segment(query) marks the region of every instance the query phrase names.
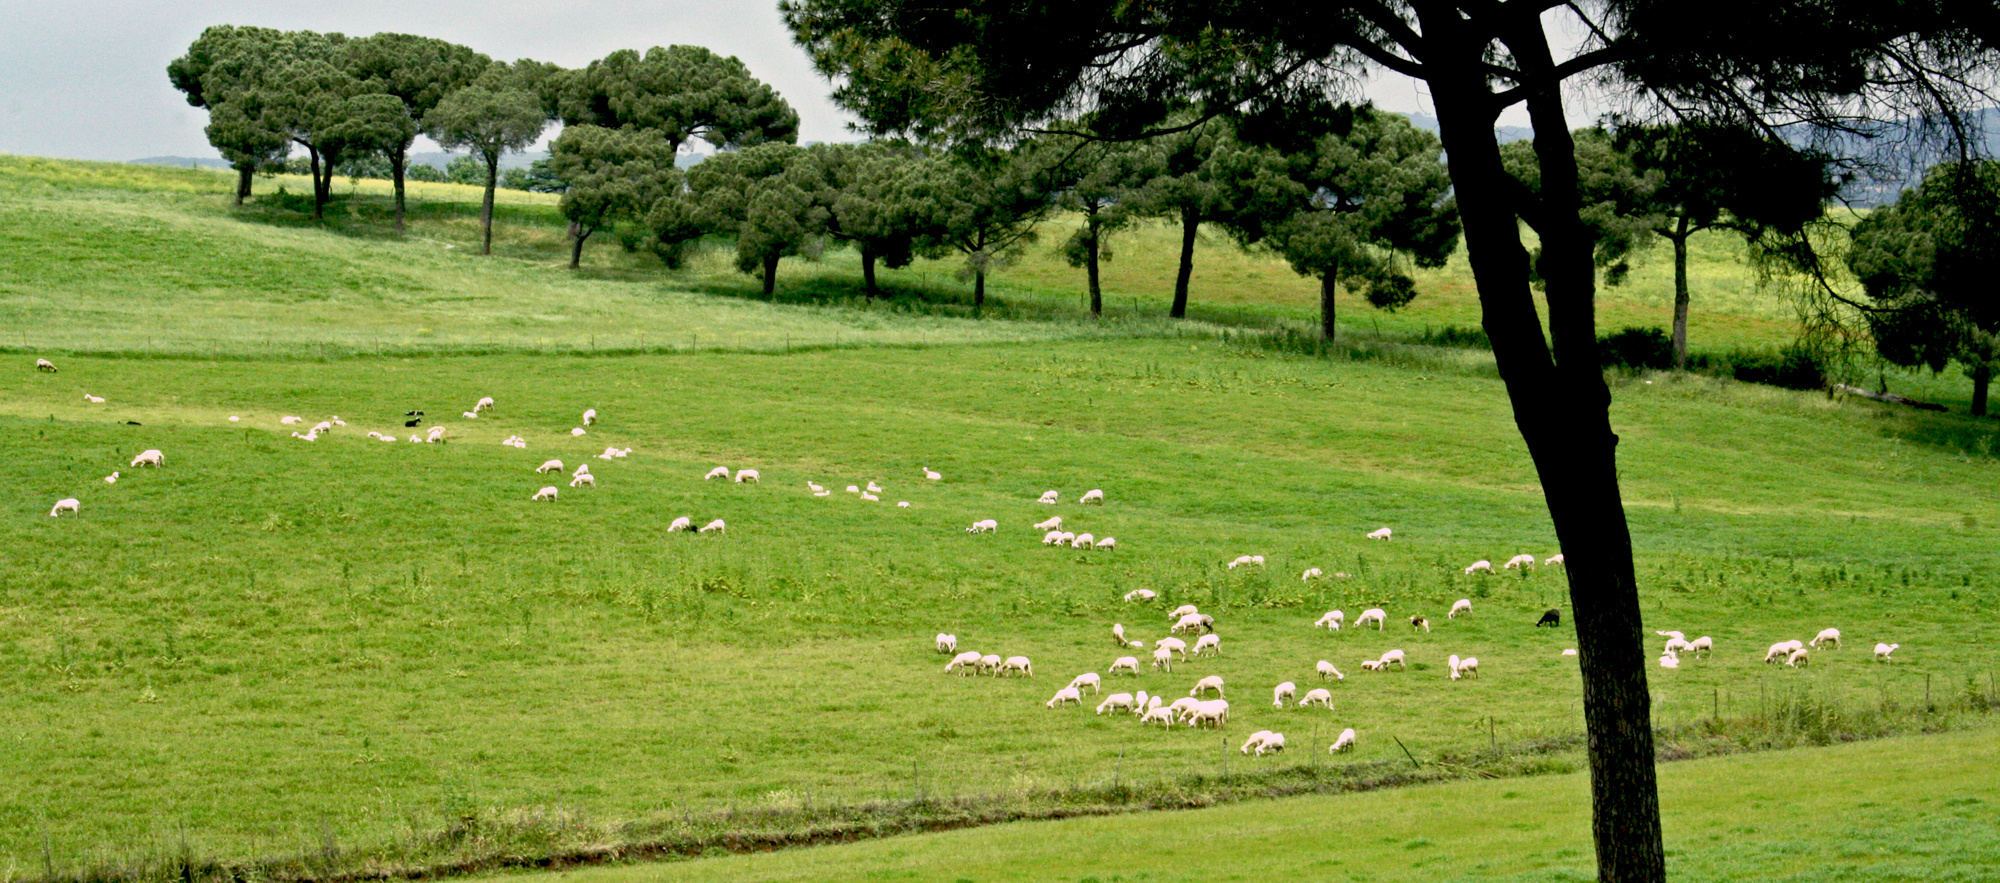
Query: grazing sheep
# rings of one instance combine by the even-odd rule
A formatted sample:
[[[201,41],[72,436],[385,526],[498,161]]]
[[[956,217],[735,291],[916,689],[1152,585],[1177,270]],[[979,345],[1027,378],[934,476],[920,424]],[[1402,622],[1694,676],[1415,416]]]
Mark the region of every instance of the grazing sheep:
[[[1051,546],[1060,544],[1063,532],[1059,530],[1048,530],[1045,534],[1042,540],[1042,544]]]
[[[581,486],[588,486],[595,489],[595,476],[587,472],[581,472],[573,476],[569,483],[569,487],[574,488]]]
[[[1464,569],[1464,574],[1469,576],[1476,572],[1491,573],[1493,568],[1490,561],[1482,559],[1473,563]]]
[[[1274,706],[1282,708],[1286,699],[1295,698],[1297,694],[1297,688],[1295,682],[1287,681],[1279,684],[1274,688]]]
[[[856,494],[861,493],[861,489],[858,486],[850,485],[845,488],[845,492]]]
[[[1320,660],[1316,665],[1316,669],[1320,677],[1324,679],[1329,677],[1333,678],[1337,681],[1344,681],[1344,674],[1339,671],[1336,666],[1329,661],[1325,660]]]
[[[491,397],[482,397],[476,403],[472,411],[476,413],[494,406],[494,399]]]
[[[104,398],[92,395],[84,392],[83,397],[86,402],[93,404],[101,404],[105,402]]]
[[[1772,644],[1767,652],[1764,662],[1768,664],[1785,658],[1788,654],[1805,646],[1802,642],[1794,640]]]
[[[1314,627],[1319,628],[1323,627],[1333,631],[1341,630],[1345,617],[1344,612],[1336,609],[1327,612],[1314,622]]]
[[[1462,614],[1469,614],[1472,609],[1472,602],[1468,599],[1460,599],[1453,604],[1448,614],[1448,619],[1453,619]]]
[[[1176,719],[1177,712],[1172,707],[1156,707],[1147,710],[1141,718],[1140,724],[1159,723],[1170,728]]]
[[[1266,730],[1259,730],[1249,736],[1240,749],[1240,753],[1248,755],[1252,749],[1261,746],[1262,742],[1267,738],[1275,735],[1272,731]]]
[[[1454,654],[1450,660],[1450,680],[1457,680],[1467,677],[1477,677],[1479,664],[1477,657],[1466,657],[1461,659]]]
[[[937,652],[942,653],[956,653],[956,639],[955,635],[944,633],[938,633],[935,637],[935,647]]]
[[[531,501],[556,501],[558,496],[558,489],[554,486],[547,486],[542,488],[531,497]]]
[[[1101,693],[1101,676],[1094,672],[1086,672],[1077,676],[1070,682],[1069,686],[1080,690],[1085,687],[1089,687],[1093,693]]]
[[[1037,502],[1043,504],[1048,504],[1052,505],[1057,503],[1059,499],[1058,492],[1054,490],[1050,490],[1045,492],[1038,498]]]
[[[1303,698],[1299,700],[1298,707],[1304,707],[1317,704],[1326,709],[1331,710],[1332,695],[1330,691],[1324,688],[1316,688],[1307,692]]]
[[[115,471],[104,478],[103,481],[108,484],[115,484],[120,476],[120,472]]]
[[[967,529],[967,533],[997,532],[997,521],[992,519],[987,519],[976,522]]]
[[[1076,536],[1074,540],[1071,541],[1070,546],[1078,549],[1095,546],[1095,537],[1089,533],[1081,533]]]
[[[1897,644],[1878,643],[1874,649],[1874,660],[1880,662],[1893,662],[1891,654],[1901,646]]]
[[[1153,702],[1157,697],[1150,696],[1146,690],[1141,689],[1136,692],[1136,697],[1134,702],[1133,711],[1136,716],[1142,714],[1151,707],[1157,707],[1158,702]]]
[[[130,463],[128,468],[138,468],[144,466],[150,466],[158,468],[163,468],[164,459],[161,451],[157,449],[148,449],[135,456]]]
[[[1689,651],[1698,656],[1712,654],[1714,642],[1711,636],[1700,636],[1689,642]]]
[[[1159,647],[1153,650],[1151,667],[1170,673],[1174,654],[1172,649],[1165,647]]]
[[[1074,687],[1065,687],[1058,690],[1046,704],[1047,707],[1052,709],[1061,704],[1074,703],[1080,705],[1081,701],[1080,692]]]
[[[1105,497],[1104,492],[1100,489],[1092,489],[1083,494],[1079,499],[1079,504],[1092,504],[1090,503],[1103,504]]]
[[[1309,568],[1302,572],[1301,578],[1302,582],[1308,582],[1323,575],[1323,571],[1319,568]]]
[[[1363,611],[1355,621],[1354,626],[1359,629],[1372,622],[1378,626],[1378,632],[1385,628],[1386,618],[1386,611],[1380,608],[1371,608]]]
[[[1544,612],[1541,617],[1535,624],[1538,627],[1544,626],[1559,627],[1561,620],[1561,611],[1556,608],[1552,608]]]
[[[574,437],[580,437],[585,435],[588,433],[584,428],[578,427],[571,430],[571,435]]]
[[[880,494],[883,490],[883,488],[871,480],[866,486],[865,490],[869,493],[874,494]]]
[[[1364,660],[1360,665],[1363,671],[1368,671],[1380,672],[1385,670],[1385,664],[1379,659],[1377,660]]]
[[[80,515],[79,507],[81,502],[75,498],[64,498],[56,502],[49,513],[51,517],[59,517],[62,512],[67,511],[74,515]]]
[[[1187,715],[1188,725],[1198,726],[1205,722],[1217,728],[1227,723],[1229,705],[1226,700],[1217,699],[1197,703]]]
[[[1193,649],[1193,653],[1196,657],[1200,657],[1206,652],[1211,652],[1216,656],[1220,657],[1220,639],[1218,635],[1211,633],[1201,636],[1196,642]]]
[[[1015,672],[1022,676],[1033,677],[1031,660],[1024,656],[1007,657],[995,675]]]
[[[1157,596],[1156,592],[1146,589],[1136,589],[1123,596],[1123,600],[1127,602],[1137,602],[1154,600]]]
[[[1841,634],[1838,628],[1827,628],[1818,633],[1816,637],[1809,642],[1809,646],[1817,648],[1823,643],[1830,643],[1834,649],[1840,649]]]
[[[1037,523],[1032,526],[1034,529],[1049,530],[1062,527],[1063,519],[1059,516],[1053,516],[1042,522]]]
[[[931,470],[927,467],[922,467],[923,474],[927,480],[937,481],[942,479],[941,474]]]
[[[830,496],[831,492],[832,491],[823,489],[812,494],[815,497],[825,497]]]
[[[1388,527],[1383,527],[1366,534],[1366,538],[1372,540],[1381,540],[1388,541],[1392,539],[1392,529]]]
[[[585,426],[593,425],[596,421],[598,415],[596,410],[594,408],[586,409],[582,414],[582,420]]]
[[[1670,652],[1678,655],[1684,652],[1691,652],[1693,648],[1691,644],[1685,640],[1679,637],[1670,637],[1664,646],[1663,652]]]
[[[1797,667],[1803,664],[1809,664],[1809,659],[1810,649],[1805,647],[1801,647],[1790,652],[1786,659],[1785,664],[1789,667]]]
[[[697,533],[717,532],[719,533],[726,532],[726,525],[723,519],[716,519],[698,529]]]
[[[689,531],[693,529],[691,517],[687,516],[682,516],[673,520],[667,528],[668,532]]]
[[[1002,657],[995,654],[986,654],[981,656],[978,665],[980,671],[993,673],[997,676],[998,671],[1003,663]]]
[[[1062,547],[1067,547],[1076,539],[1077,535],[1073,532],[1063,532],[1058,536],[1057,541],[1054,545]]]
[[[1664,650],[1658,661],[1659,667],[1669,669],[1677,669],[1679,666],[1679,657],[1675,651],[1670,650]]]
[[[1255,749],[1256,755],[1260,757],[1268,753],[1279,753],[1284,751],[1286,747],[1284,734],[1280,733],[1273,733],[1261,742]]]
[[[1138,661],[1136,657],[1128,656],[1116,658],[1106,673],[1114,674],[1123,671],[1136,677],[1138,673]]]
[[[476,419],[479,415],[475,412],[468,411],[462,413],[462,417],[468,419]]]
[[[1198,609],[1195,605],[1189,604],[1184,604],[1167,613],[1167,619],[1177,619],[1181,617],[1198,613]]]
[[[754,469],[743,469],[736,472],[734,478],[734,483],[743,483],[748,482],[757,483],[761,483],[761,477],[759,472]]]
[[[56,373],[58,370],[56,365],[51,361],[45,358],[38,358],[35,366],[37,370],[50,373]]]
[[[1566,656],[1578,656],[1578,651],[1574,648],[1567,648],[1559,655]]]
[[[1685,640],[1685,633],[1677,630],[1656,630],[1655,635]]]
[[[1524,567],[1532,568],[1536,561],[1536,557],[1531,554],[1522,554],[1512,557],[1503,567],[1503,569],[1516,569]]]
[[[1093,549],[1100,551],[1111,551],[1117,549],[1117,542],[1115,538],[1107,536],[1095,542]]]
[[[288,416],[281,417],[281,425],[292,425],[304,422],[303,418],[288,415]]]
[[[1164,648],[1179,653],[1184,661],[1187,656],[1187,644],[1181,638],[1167,637],[1155,641],[1155,648]]]
[[[1170,628],[1170,633],[1179,633],[1189,631],[1199,631],[1203,628],[1202,614],[1189,614],[1179,618]]]
[[[1096,707],[1096,713],[1102,716],[1108,709],[1114,712],[1127,711],[1132,709],[1135,703],[1135,697],[1130,693],[1117,693],[1107,697]]]
[[[1544,566],[1566,566],[1564,554],[1559,553],[1543,561]]]
[[[1235,569],[1240,566],[1250,565],[1263,566],[1265,562],[1264,557],[1260,555],[1256,556],[1246,555],[1237,558],[1228,563],[1227,567],[1230,569]]]
[[[561,472],[565,469],[565,465],[560,459],[550,459],[536,468],[535,472],[539,474],[554,472]]]
[[[1430,627],[1427,618],[1421,615],[1412,615],[1409,620],[1413,630],[1420,629],[1426,633],[1430,633]]]
[[[1122,623],[1114,623],[1111,629],[1115,642],[1121,647],[1127,646],[1130,643],[1125,634]]]
[[[1356,732],[1353,728],[1346,728],[1329,748],[1329,754],[1350,751],[1355,747],[1357,741]]]
[[[1190,696],[1199,696],[1204,692],[1210,689],[1214,690],[1218,697],[1224,697],[1224,680],[1219,676],[1212,675],[1200,679],[1191,691]]]
[[[1190,697],[1183,697],[1166,706],[1167,710],[1174,714],[1177,720],[1184,720],[1201,701]]]
[[[1392,664],[1400,669],[1405,668],[1405,655],[1403,650],[1399,649],[1393,649],[1385,652],[1378,661],[1385,667]]]
[[[711,470],[704,476],[704,480],[711,480],[717,478],[730,478],[730,469],[725,466],[717,466]]]
[[[586,474],[589,472],[590,468],[587,463],[580,463],[572,473],[573,476]]]
[[[977,651],[965,651],[956,655],[946,666],[945,672],[950,673],[957,669],[962,675],[972,675],[983,656]]]
[[[863,493],[859,497],[865,501],[876,502],[880,501],[881,498],[871,493]]]
[[[607,447],[604,451],[596,456],[599,459],[607,461],[616,458],[624,456],[626,452],[623,452],[614,447]]]
[[[810,491],[814,492],[816,496],[819,492],[827,490],[823,487],[815,482],[809,480],[807,483]]]

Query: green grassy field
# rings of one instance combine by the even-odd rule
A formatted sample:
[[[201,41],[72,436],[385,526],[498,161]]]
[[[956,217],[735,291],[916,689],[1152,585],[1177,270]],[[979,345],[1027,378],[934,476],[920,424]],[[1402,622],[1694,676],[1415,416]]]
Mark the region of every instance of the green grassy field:
[[[1544,607],[1568,604],[1560,570],[1465,577],[1469,561],[1559,551],[1491,362],[1456,351],[1387,347],[1316,360],[1231,345],[1151,319],[1086,325],[1043,306],[975,319],[946,307],[767,304],[739,296],[751,284],[710,267],[662,277],[611,248],[580,277],[549,264],[560,228],[529,198],[494,260],[465,255],[464,215],[424,208],[405,240],[373,232],[380,203],[345,201],[324,230],[268,207],[233,215],[213,174],[9,159],[0,162],[0,206],[28,257],[0,268],[0,309],[31,351],[50,346],[62,372],[0,371],[0,481],[11,490],[0,567],[0,860],[29,874],[170,857],[345,856],[339,869],[641,838],[719,810],[907,800],[914,794],[1026,804],[1116,781],[1174,792],[1192,781],[1322,768],[1324,754],[1250,761],[1222,740],[1270,727],[1319,752],[1343,726],[1363,732],[1360,766],[1402,760],[1392,735],[1425,761],[1572,743],[1580,724],[1569,631],[1529,627]],[[1656,715],[1674,752],[1698,754],[1957,725],[1994,694],[1999,510],[1992,424],[1689,377],[1619,378],[1614,416],[1649,625],[1715,636],[1718,655],[1653,677]],[[1186,602],[1217,615],[1225,655],[1112,687],[1176,694],[1204,674],[1224,674],[1240,711],[1223,737],[1041,706],[1073,674],[1110,665],[1112,621],[1148,641],[1165,633],[1164,607]],[[589,354],[585,325],[534,318],[544,309],[590,315],[635,337],[699,327],[741,329],[740,352]],[[1035,679],[949,678],[929,642],[941,630],[969,649],[1035,658]],[[1761,665],[1763,646],[1837,624],[1853,645],[1800,672]],[[1333,712],[1270,708],[1272,683],[1311,684],[1318,658],[1345,669]],[[1052,514],[1121,544],[1117,552],[1053,551],[1027,525]],[[531,504],[548,457],[591,464],[601,486]],[[1388,608],[1390,631],[1329,634],[1308,625],[1326,608]],[[452,432],[446,445],[374,442],[414,408]],[[373,356],[367,333],[431,315],[437,335],[397,338]],[[504,843],[443,838],[470,818],[528,832]],[[1357,663],[1394,646],[1410,653],[1410,671],[1366,676]],[[348,421],[315,443],[295,440],[280,416]],[[1441,662],[1448,653],[1481,657],[1482,679],[1448,684]],[[1104,508],[1033,503],[1049,487],[1070,499],[1095,486],[1110,496]],[[702,481],[715,464],[761,469],[756,486]],[[666,533],[680,515],[729,522],[722,536]],[[1867,661],[1876,639],[1905,644],[1896,666]],[[872,480],[887,486],[879,505],[839,491]],[[160,471],[124,465],[146,447],[167,453]],[[1267,569],[1225,570],[1238,554],[1267,555]],[[569,435],[584,407],[603,416],[584,438]],[[80,517],[50,519],[48,505],[79,497]],[[455,416],[484,395],[499,405],[475,421]],[[1442,621],[1458,597],[1475,600],[1471,619]],[[1162,593],[1154,606],[1118,600],[1141,586]],[[1437,621],[1428,635],[1400,623],[1415,611]],[[1301,583],[1309,565],[1353,578]],[[588,459],[609,444],[634,450],[625,460]],[[774,347],[772,325],[813,339]],[[978,518],[1001,520],[997,535],[967,535]],[[1535,768],[1573,768],[1560,750]],[[1389,524],[1395,543],[1361,538]]]

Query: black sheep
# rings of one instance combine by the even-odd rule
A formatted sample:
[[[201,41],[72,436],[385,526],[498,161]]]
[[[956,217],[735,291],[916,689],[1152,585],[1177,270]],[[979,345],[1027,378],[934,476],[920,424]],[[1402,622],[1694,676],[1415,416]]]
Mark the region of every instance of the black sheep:
[[[1555,627],[1560,625],[1561,617],[1561,613],[1559,609],[1551,608],[1544,613],[1541,618],[1536,624],[1537,627],[1544,626],[1548,626]]]

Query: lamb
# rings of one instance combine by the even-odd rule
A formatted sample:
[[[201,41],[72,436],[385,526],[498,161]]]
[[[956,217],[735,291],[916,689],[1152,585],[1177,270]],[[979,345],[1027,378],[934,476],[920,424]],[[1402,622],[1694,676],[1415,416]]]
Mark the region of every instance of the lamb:
[[[1033,525],[1033,529],[1050,530],[1061,527],[1063,520],[1060,516],[1053,516],[1048,519]]]
[[[870,493],[864,493],[859,496],[863,501],[880,502],[880,497]]]
[[[1074,687],[1065,687],[1058,690],[1046,704],[1047,707],[1052,709],[1060,704],[1075,703],[1081,705],[1080,692]]]
[[[1338,681],[1344,681],[1344,675],[1338,670],[1336,666],[1329,661],[1325,660],[1320,660],[1316,666],[1316,670],[1322,679],[1330,677]]]
[[[45,358],[38,358],[36,361],[36,369],[48,373],[56,373],[58,370],[57,366],[51,361]]]
[[[626,452],[623,452],[614,447],[608,447],[601,453],[595,456],[599,459],[608,461],[608,460],[624,456]]]
[[[1187,656],[1187,644],[1179,638],[1167,637],[1155,642],[1155,648],[1162,648],[1179,653],[1184,661]]]
[[[1054,490],[1050,490],[1045,492],[1038,498],[1037,503],[1053,505],[1057,503],[1059,499],[1058,492]]]
[[[1316,704],[1331,711],[1332,694],[1326,688],[1316,688],[1306,693],[1298,703],[1301,708]]]
[[[1176,619],[1199,612],[1196,606],[1191,604],[1186,604],[1178,607],[1168,613],[1167,618],[1172,619]]]
[[[1894,644],[1878,643],[1874,649],[1874,660],[1880,662],[1893,662],[1891,655],[1894,651],[1900,647],[1900,644]]]
[[[1697,656],[1712,654],[1714,643],[1712,637],[1708,636],[1702,636],[1696,638],[1689,642],[1689,650]]]
[[[730,469],[725,466],[717,466],[711,470],[704,476],[704,480],[711,480],[717,478],[730,478]]]
[[[1302,582],[1308,582],[1323,575],[1323,571],[1319,568],[1309,568],[1302,572],[1301,578]]]
[[[1129,711],[1134,705],[1135,699],[1132,693],[1117,693],[1107,697],[1096,707],[1096,713],[1102,716],[1108,709],[1115,712],[1122,711]]]
[[[967,533],[997,532],[997,521],[992,519],[987,519],[976,522],[967,529]]]
[[[1173,650],[1166,647],[1157,647],[1152,654],[1152,667],[1170,673],[1173,659]]]
[[[1295,698],[1297,694],[1297,688],[1295,682],[1288,681],[1278,684],[1274,689],[1274,707],[1283,708],[1284,700],[1290,698]]]
[[[1531,554],[1522,554],[1512,557],[1503,567],[1503,569],[1515,569],[1525,567],[1532,568],[1536,561],[1536,557]]]
[[[1107,536],[1095,542],[1093,549],[1100,551],[1110,551],[1115,550],[1117,546],[1116,538]]]
[[[593,425],[596,421],[598,415],[596,409],[586,409],[582,414],[582,420],[585,426]]]
[[[115,471],[103,479],[106,484],[115,484],[120,476],[119,471]]]
[[[531,497],[531,501],[556,501],[558,497],[558,489],[554,486],[547,486],[542,488]]]
[[[816,496],[818,493],[827,490],[823,487],[815,482],[809,480],[807,483],[810,491],[814,492]]]
[[[858,486],[850,485],[845,488],[845,492],[854,494],[858,494],[862,491]]]
[[[1491,573],[1493,568],[1490,561],[1482,559],[1473,563],[1464,569],[1465,575],[1469,576],[1476,572],[1480,572]]]
[[[1253,748],[1260,747],[1264,739],[1275,735],[1272,731],[1266,730],[1259,730],[1249,736],[1240,749],[1240,753],[1248,755]]]
[[[1386,611],[1380,608],[1370,608],[1362,612],[1354,624],[1356,628],[1360,628],[1372,622],[1378,626],[1378,632],[1385,628],[1386,618]]]
[[[1194,646],[1193,652],[1196,657],[1202,656],[1205,651],[1211,652],[1216,656],[1220,657],[1220,637],[1210,632],[1200,637]]]
[[[1449,659],[1450,673],[1450,680],[1457,680],[1467,677],[1477,677],[1479,663],[1476,657],[1467,657],[1462,659],[1454,655]]]
[[[163,469],[163,453],[157,449],[148,449],[135,456],[130,463],[128,468],[138,468],[144,466],[150,466]]]
[[[726,525],[723,519],[716,519],[698,529],[697,533],[717,532],[719,533],[726,532]]]
[[[1083,494],[1079,499],[1079,504],[1103,504],[1105,497],[1104,492],[1100,489],[1092,489]]]
[[[956,639],[955,635],[944,633],[938,633],[935,637],[935,643],[936,651],[940,653],[956,653]]]
[[[1127,646],[1130,642],[1125,635],[1122,623],[1114,623],[1111,630],[1115,641],[1120,647]]]
[[[667,529],[670,532],[689,531],[693,529],[691,518],[687,516],[682,516],[673,520]]]
[[[1794,640],[1772,644],[1767,652],[1764,662],[1767,664],[1784,659],[1788,654],[1805,646],[1802,642]]]
[[[1042,544],[1051,546],[1060,544],[1063,532],[1059,530],[1048,530],[1045,534],[1042,540]]]
[[[64,498],[56,502],[49,513],[51,517],[59,517],[62,512],[67,511],[74,515],[80,516],[80,501],[75,498]]]
[[[1564,554],[1559,553],[1544,560],[1544,566],[1566,566]]]
[[[569,487],[574,488],[586,485],[594,489],[595,487],[595,479],[593,475],[587,472],[579,472],[570,480]]]
[[[1392,529],[1388,527],[1383,527],[1366,534],[1366,538],[1372,540],[1382,540],[1387,541],[1392,540]]]
[[[734,478],[734,483],[743,483],[748,482],[757,483],[761,483],[761,477],[759,472],[754,469],[744,469],[736,472]]]
[[[86,402],[93,404],[102,404],[106,401],[104,398],[92,395],[84,392],[83,397]]]
[[[1209,689],[1213,689],[1219,698],[1224,696],[1224,680],[1219,676],[1212,675],[1200,679],[1191,691],[1189,696],[1198,696]]]
[[[983,656],[977,651],[967,651],[955,655],[945,668],[945,673],[950,673],[956,670],[965,675],[975,674],[975,669]]]
[[[991,672],[997,674],[1003,662],[1002,657],[995,654],[985,654],[980,657],[978,664],[979,670],[983,672]]]
[[[474,414],[494,406],[494,400],[491,396],[480,398],[476,403],[473,409]]]
[[[584,428],[576,427],[571,430],[572,437],[580,437],[588,433]]]
[[[1094,672],[1086,672],[1077,676],[1070,682],[1069,686],[1080,690],[1085,687],[1089,687],[1093,693],[1101,693],[1101,676]]]
[[[1801,647],[1791,651],[1787,657],[1785,663],[1789,667],[1797,667],[1803,664],[1808,664],[1810,649],[1805,647]]]
[[[1471,613],[1472,607],[1471,600],[1462,598],[1454,603],[1448,613],[1448,619],[1455,619],[1458,615]]]
[[[573,476],[587,474],[590,468],[587,463],[580,463],[572,473]]]
[[[1839,649],[1841,640],[1841,634],[1838,628],[1827,628],[1818,633],[1816,637],[1809,642],[1809,646],[1816,648],[1823,643],[1830,643],[1834,649]]]
[[[1400,669],[1405,667],[1405,653],[1400,649],[1393,649],[1385,652],[1378,661],[1385,667],[1392,664]]]
[[[1539,620],[1535,623],[1536,627],[1546,626],[1555,627],[1560,627],[1561,616],[1560,609],[1552,608],[1544,612]]]
[[[1690,652],[1694,649],[1690,643],[1679,637],[1670,637],[1664,646],[1663,651],[1678,654],[1684,652]]]
[[[1136,589],[1126,594],[1123,598],[1126,602],[1136,602],[1151,601],[1157,597],[1157,593],[1151,590],[1145,589]]]
[[[1412,615],[1409,621],[1414,630],[1421,629],[1426,633],[1430,633],[1430,628],[1427,618],[1421,615]]]
[[[1355,747],[1357,741],[1356,732],[1353,728],[1346,728],[1329,748],[1329,754],[1350,751]]]
[[[1095,537],[1089,533],[1081,533],[1076,536],[1074,540],[1071,541],[1070,546],[1078,549],[1095,546]]]
[[[866,492],[873,494],[880,494],[883,490],[883,488],[871,480],[866,487]]]
[[[1670,650],[1664,650],[1658,661],[1659,667],[1669,669],[1677,669],[1679,666],[1679,657],[1675,651]]]
[[[1015,671],[1020,676],[1033,677],[1031,660],[1024,656],[1013,656],[1006,659],[1002,664],[996,675]]]
[[[539,474],[554,472],[561,472],[565,469],[565,465],[560,459],[552,459],[545,462],[536,468],[535,472]]]
[[[927,467],[921,467],[924,475],[927,480],[937,481],[942,479],[941,474],[932,470]]]
[[[1313,623],[1315,628],[1325,627],[1331,631],[1337,631],[1341,629],[1345,618],[1344,612],[1338,609],[1329,611]]]
[[[1077,534],[1070,532],[1062,532],[1058,537],[1055,545],[1061,547],[1067,547],[1076,539]]]
[[[1285,750],[1285,736],[1281,733],[1273,733],[1261,742],[1255,749],[1257,756],[1262,756],[1268,753],[1278,753]]]
[[[1123,671],[1136,677],[1138,673],[1138,661],[1136,657],[1128,656],[1116,658],[1106,673],[1114,674]]]
[[[1156,707],[1146,711],[1141,718],[1141,724],[1159,723],[1170,728],[1175,720],[1177,712],[1172,707]]]
[[[1200,726],[1204,721],[1217,728],[1227,723],[1229,705],[1227,701],[1218,699],[1199,702],[1187,713],[1187,719],[1190,726]]]

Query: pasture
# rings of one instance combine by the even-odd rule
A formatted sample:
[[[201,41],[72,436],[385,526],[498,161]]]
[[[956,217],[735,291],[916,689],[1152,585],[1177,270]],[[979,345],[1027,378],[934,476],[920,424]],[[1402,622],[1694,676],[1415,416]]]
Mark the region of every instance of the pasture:
[[[1491,362],[1463,352],[1390,344],[1313,360],[1223,343],[1210,325],[972,317],[945,305],[756,302],[729,294],[740,279],[698,268],[664,279],[607,266],[573,277],[520,241],[483,262],[422,218],[406,241],[233,215],[209,174],[121,170],[7,158],[1,202],[29,256],[0,270],[14,368],[1,371],[0,562],[0,859],[24,875],[193,856],[228,861],[312,855],[324,872],[637,840],[714,813],[934,799],[1034,807],[1106,785],[1169,793],[1420,760],[1553,773],[1575,768],[1580,719],[1570,630],[1532,627],[1543,608],[1569,605],[1559,568],[1466,576],[1470,561],[1559,552]],[[1614,413],[1648,626],[1715,637],[1717,655],[1653,674],[1655,712],[1669,753],[1696,755],[1964,725],[1994,698],[1998,502],[1992,424],[1709,380],[1658,375],[1616,379]],[[1042,705],[1070,676],[1110,665],[1112,622],[1150,644],[1181,602],[1215,615],[1224,655],[1105,684],[1175,696],[1209,673],[1226,677],[1233,719],[1221,735]],[[968,649],[1034,658],[1035,678],[947,677],[930,638],[942,630]],[[1833,625],[1849,642],[1799,670],[1762,665],[1763,647]],[[1317,659],[1342,668],[1331,711],[1270,706],[1272,684],[1318,687]],[[590,463],[599,485],[531,504],[548,458]],[[1051,515],[1120,544],[1114,552],[1048,548],[1028,525]],[[643,343],[691,325],[742,334],[730,353]],[[1322,611],[1387,608],[1386,631],[1314,630]],[[378,443],[369,429],[405,436],[408,410],[450,430],[447,444]],[[1284,730],[1297,751],[1259,761],[1234,749],[1254,729]],[[286,416],[347,421],[316,442],[294,439]],[[1409,653],[1409,670],[1369,675],[1357,663],[1394,647]],[[666,532],[682,516],[728,521],[720,536]],[[757,485],[701,480],[717,464],[762,471]],[[1447,682],[1444,658],[1478,655],[1481,678]],[[1355,755],[1329,759],[1325,746],[1345,726],[1362,734]],[[643,341],[590,349],[592,326]],[[1869,661],[1876,640],[1903,644],[1894,665]],[[886,488],[876,504],[840,490],[874,480]],[[164,469],[126,465],[148,447],[165,451]],[[570,435],[585,407],[602,416],[584,437]],[[484,395],[498,405],[475,420],[457,416]],[[51,519],[48,506],[73,495],[81,512]],[[151,192],[152,181],[184,179],[189,193]],[[1224,568],[1242,554],[1265,555],[1265,568]],[[1470,618],[1444,620],[1457,598],[1474,601]],[[1121,602],[1135,588],[1159,591],[1156,604]],[[1091,487],[1107,491],[1103,507],[1074,504]],[[1307,566],[1350,578],[1300,581]]]

